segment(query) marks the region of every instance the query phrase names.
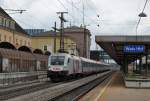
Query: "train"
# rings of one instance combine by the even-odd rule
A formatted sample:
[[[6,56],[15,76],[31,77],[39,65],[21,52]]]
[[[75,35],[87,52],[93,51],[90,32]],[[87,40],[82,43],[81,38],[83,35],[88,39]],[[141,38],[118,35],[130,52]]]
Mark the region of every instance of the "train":
[[[55,53],[57,54],[53,54],[49,57],[48,64],[48,69],[47,74],[48,78],[49,78],[53,81],[58,81],[63,80],[67,78],[80,77],[89,75],[97,73],[106,71],[110,70],[110,65],[99,61],[96,61],[85,58],[72,55],[65,53]]]

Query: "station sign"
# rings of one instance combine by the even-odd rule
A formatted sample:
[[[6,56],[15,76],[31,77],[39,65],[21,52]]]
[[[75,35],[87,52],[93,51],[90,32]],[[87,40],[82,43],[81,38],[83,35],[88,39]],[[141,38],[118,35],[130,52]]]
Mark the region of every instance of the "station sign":
[[[145,46],[143,45],[125,45],[124,48],[124,52],[127,53],[141,53],[145,51]]]

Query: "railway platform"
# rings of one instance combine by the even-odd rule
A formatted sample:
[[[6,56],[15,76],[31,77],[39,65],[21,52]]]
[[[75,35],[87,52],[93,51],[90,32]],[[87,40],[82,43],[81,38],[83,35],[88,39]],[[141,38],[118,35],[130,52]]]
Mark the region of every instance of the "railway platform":
[[[122,72],[117,72],[112,76],[113,77],[107,80],[102,84],[99,85],[95,88],[80,99],[79,101],[149,101],[150,97],[150,89],[133,88],[126,88],[124,82],[123,77],[121,73]]]

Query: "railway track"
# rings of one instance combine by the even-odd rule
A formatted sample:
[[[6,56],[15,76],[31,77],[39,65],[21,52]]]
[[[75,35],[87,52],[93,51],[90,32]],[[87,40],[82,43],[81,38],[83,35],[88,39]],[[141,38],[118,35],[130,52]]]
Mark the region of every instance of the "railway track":
[[[50,101],[77,101],[91,90],[98,85],[107,79],[110,79],[113,72],[111,73],[109,73],[105,75],[101,76],[101,77],[89,82],[89,83],[82,85],[68,92],[54,98],[49,100]]]
[[[74,79],[70,80],[57,83],[52,83],[54,82],[49,81],[38,83],[29,84],[23,85],[13,86],[15,87],[11,86],[13,87],[5,87],[0,89],[0,101],[5,100],[7,100],[18,96],[23,95],[30,93],[35,92],[39,90],[48,88],[62,84],[68,82],[74,81]]]
[[[18,96],[23,95],[30,93],[36,92],[36,91],[52,87],[62,84],[69,82],[71,82],[76,80],[78,79],[72,79],[70,80],[69,80],[57,83],[54,83],[50,81],[42,82],[40,83],[38,82],[26,84],[18,85],[7,87],[1,87],[0,90],[0,101],[5,100],[7,100]],[[77,78],[80,79],[82,78]]]
[[[63,83],[56,83],[46,82],[44,83],[34,84],[22,86],[13,88],[9,88],[1,90],[0,93],[0,101],[5,100],[7,100],[18,96],[26,94],[37,91],[43,89],[50,87],[52,87]]]
[[[107,78],[111,76],[112,72],[111,71],[107,71],[107,72],[102,73],[95,75],[94,75],[87,77],[72,81],[66,82],[57,83],[53,84],[45,85],[45,87],[38,86],[36,89],[36,87],[32,89],[34,89],[37,91],[31,92],[29,93],[30,90],[27,90],[26,94],[21,94],[23,95],[15,97],[11,97],[7,100],[10,101],[48,101],[46,100],[52,101],[50,100],[55,101],[57,100],[62,101],[67,101],[76,100],[81,96],[98,84]],[[68,98],[72,98],[73,99],[68,99]],[[75,95],[72,94],[74,93]],[[40,91],[39,89],[40,87]],[[87,89],[88,88],[90,89]],[[85,92],[82,92],[83,91]]]

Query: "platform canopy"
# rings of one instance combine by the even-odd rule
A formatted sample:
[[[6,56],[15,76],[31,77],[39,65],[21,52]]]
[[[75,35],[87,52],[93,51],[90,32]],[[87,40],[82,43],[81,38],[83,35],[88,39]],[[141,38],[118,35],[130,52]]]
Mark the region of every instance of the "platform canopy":
[[[97,36],[96,35],[95,41],[96,39],[96,43],[100,45],[102,49],[103,48],[119,65],[123,65],[125,55],[127,57],[128,63],[129,63],[133,62],[139,58],[141,58],[141,57],[146,55],[144,54],[149,54],[150,52],[150,35],[148,36],[120,36],[116,35],[112,36],[110,35],[104,36],[99,36],[101,35]],[[136,49],[140,49],[139,53],[137,50],[133,50],[136,48]],[[128,49],[130,50],[126,50],[126,48]]]

